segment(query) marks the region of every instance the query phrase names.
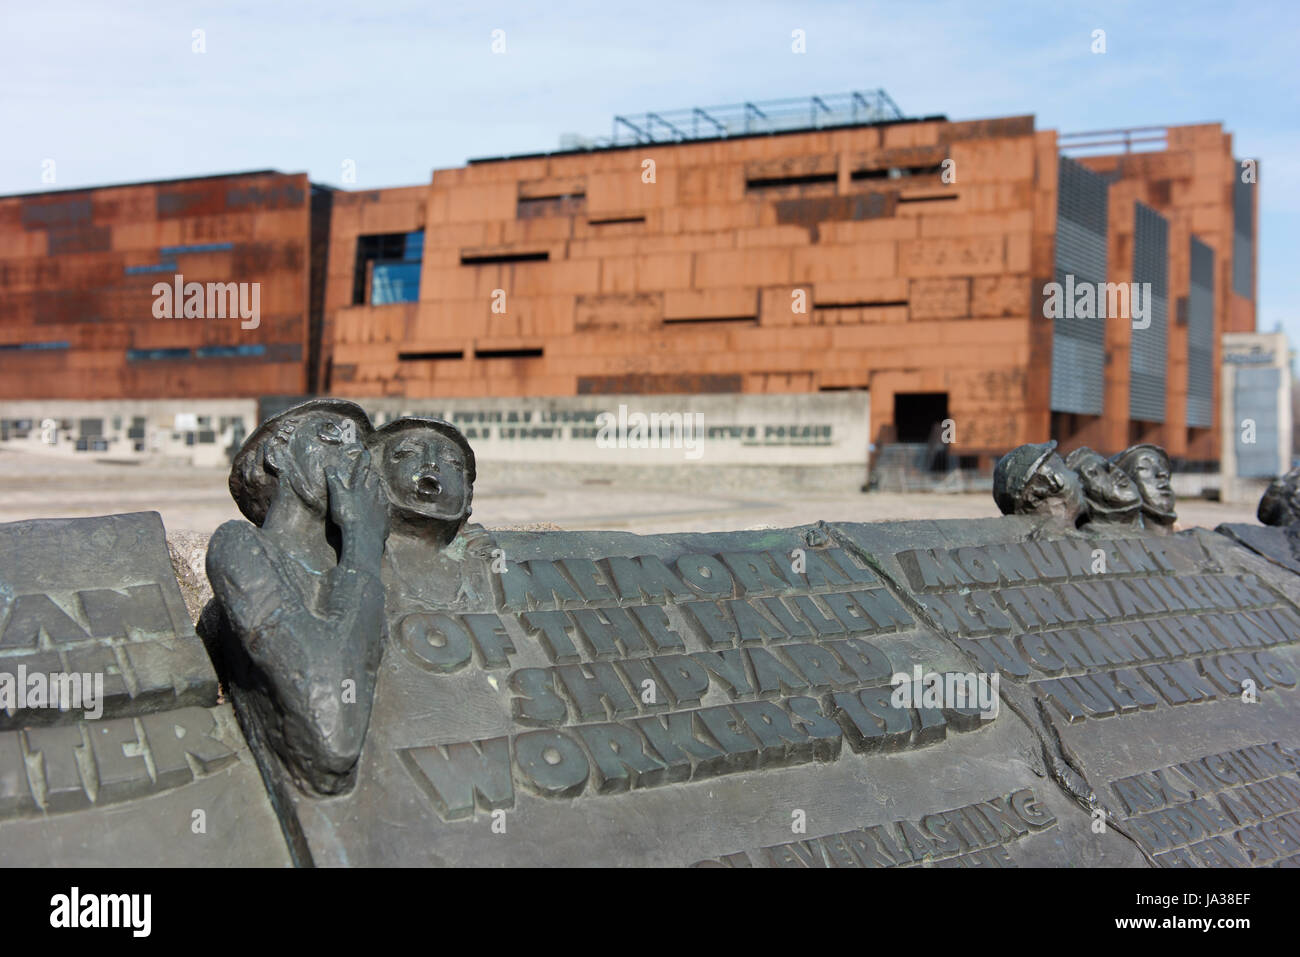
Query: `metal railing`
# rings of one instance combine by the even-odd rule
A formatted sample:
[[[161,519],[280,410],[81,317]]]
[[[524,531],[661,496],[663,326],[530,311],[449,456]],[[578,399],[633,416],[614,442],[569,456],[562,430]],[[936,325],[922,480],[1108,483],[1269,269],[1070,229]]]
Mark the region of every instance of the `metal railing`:
[[[1100,149],[1107,153],[1122,152],[1115,147],[1122,147],[1123,153],[1157,151],[1167,148],[1168,126],[1146,126],[1129,128],[1058,134],[1058,150],[1063,153],[1091,149]],[[1141,148],[1135,150],[1135,145]]]
[[[883,89],[743,103],[614,116],[611,137],[604,138],[565,137],[561,145],[571,149],[601,149],[621,146],[678,142],[734,136],[830,128],[864,123],[897,121],[906,119],[897,105]]]

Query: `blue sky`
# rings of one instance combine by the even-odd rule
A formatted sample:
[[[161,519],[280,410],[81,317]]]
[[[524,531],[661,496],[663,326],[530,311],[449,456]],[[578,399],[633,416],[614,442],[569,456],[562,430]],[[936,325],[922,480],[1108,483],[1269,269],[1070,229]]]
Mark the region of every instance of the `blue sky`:
[[[261,168],[308,172],[317,181],[338,184],[344,160],[356,161],[357,188],[423,183],[433,168],[462,165],[467,158],[556,149],[562,132],[608,136],[613,114],[884,87],[907,115],[945,114],[954,119],[1033,113],[1039,127],[1070,131],[1221,120],[1233,135],[1235,153],[1260,158],[1259,328],[1283,326],[1300,346],[1300,109],[1300,3],[1000,3],[683,2],[668,0],[528,3],[292,2],[5,2],[1,11],[0,194]],[[807,53],[791,53],[791,32],[805,30]],[[41,183],[42,162],[55,160],[55,187]],[[1095,29],[1106,30],[1106,54],[1090,52]],[[492,30],[505,30],[506,54],[491,51]],[[204,29],[206,53],[193,53],[193,30]]]

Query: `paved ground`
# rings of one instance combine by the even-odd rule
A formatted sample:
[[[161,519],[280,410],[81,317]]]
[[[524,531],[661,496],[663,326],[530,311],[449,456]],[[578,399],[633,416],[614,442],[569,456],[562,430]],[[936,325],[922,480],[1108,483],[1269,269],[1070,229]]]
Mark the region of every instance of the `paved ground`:
[[[516,470],[508,483],[493,479],[490,467],[484,467],[475,488],[474,520],[493,527],[549,521],[567,529],[616,529],[641,533],[679,531],[721,531],[763,526],[790,526],[819,520],[868,521],[996,516],[997,511],[989,494],[934,494],[862,493],[853,489],[805,491],[775,479],[738,485],[735,481],[694,483],[697,490],[682,490],[638,479],[636,484],[584,479],[570,470],[537,468],[535,479],[523,485]],[[169,532],[184,530],[210,534],[222,521],[239,516],[226,487],[227,471],[170,465],[128,465],[42,456],[0,450],[0,522],[43,517],[75,517],[141,510],[159,511]],[[1181,524],[1212,527],[1224,521],[1254,521],[1254,504],[1230,505],[1184,498],[1179,505]]]

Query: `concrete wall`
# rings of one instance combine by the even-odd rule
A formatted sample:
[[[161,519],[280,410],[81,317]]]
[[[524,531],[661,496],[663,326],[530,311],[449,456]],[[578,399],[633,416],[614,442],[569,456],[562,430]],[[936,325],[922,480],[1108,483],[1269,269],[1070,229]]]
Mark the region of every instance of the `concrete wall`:
[[[455,422],[467,436],[480,463],[580,463],[640,467],[699,463],[711,466],[850,466],[866,472],[870,404],[865,391],[815,394],[763,395],[626,395],[529,398],[429,399],[358,399],[377,425],[401,415],[431,415]],[[643,447],[634,429],[636,413],[682,416],[680,430],[661,424],[661,448]],[[605,435],[615,443],[612,448],[599,437],[605,424],[612,427]],[[618,444],[620,418],[630,423]],[[693,431],[701,421],[703,432]]]
[[[176,400],[67,401],[63,400],[0,401],[0,449],[18,450],[33,454],[128,459],[160,455],[197,466],[212,467],[229,465],[228,454],[257,424],[257,403],[253,400]]]

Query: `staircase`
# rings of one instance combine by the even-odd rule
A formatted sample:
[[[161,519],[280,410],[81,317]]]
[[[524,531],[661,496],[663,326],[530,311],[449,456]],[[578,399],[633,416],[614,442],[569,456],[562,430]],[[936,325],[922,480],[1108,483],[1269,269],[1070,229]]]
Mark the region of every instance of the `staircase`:
[[[991,479],[972,470],[963,470],[956,467],[956,460],[940,442],[925,443],[893,443],[882,446],[873,464],[869,484],[871,490],[890,492],[928,492],[951,493],[974,492],[991,489]]]

